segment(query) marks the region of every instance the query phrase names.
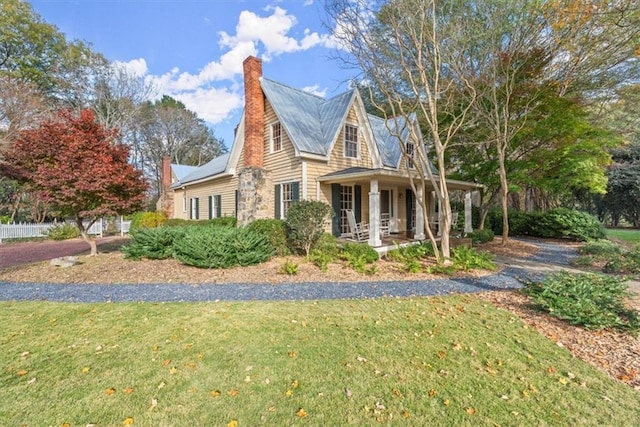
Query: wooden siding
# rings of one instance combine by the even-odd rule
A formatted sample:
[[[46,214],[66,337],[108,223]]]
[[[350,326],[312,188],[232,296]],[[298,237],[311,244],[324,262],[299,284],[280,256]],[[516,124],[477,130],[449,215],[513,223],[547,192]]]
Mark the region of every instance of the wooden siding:
[[[221,212],[222,216],[235,216],[235,192],[238,187],[238,181],[236,177],[231,177],[227,176],[199,184],[186,186],[186,189],[176,189],[174,195],[174,218],[189,219],[189,200],[192,198],[199,198],[199,219],[209,219],[209,211],[208,196],[221,195]],[[187,209],[183,212],[183,198],[186,192],[187,201]]]
[[[340,130],[338,137],[329,158],[328,171],[333,171],[340,170],[352,167],[359,167],[372,168],[373,164],[367,143],[373,142],[366,140],[367,136],[364,131],[366,126],[359,122],[354,107],[352,107],[347,116],[347,124],[351,124],[358,127],[358,134],[359,154],[358,158],[350,158],[344,156],[344,125]]]
[[[271,153],[271,125],[279,121],[270,103],[266,99],[265,104],[265,122],[264,133],[265,149],[264,168],[270,173],[270,178],[274,185],[286,182],[302,182],[302,176],[301,159],[295,156],[295,150],[288,134],[282,125],[282,149],[277,152]]]

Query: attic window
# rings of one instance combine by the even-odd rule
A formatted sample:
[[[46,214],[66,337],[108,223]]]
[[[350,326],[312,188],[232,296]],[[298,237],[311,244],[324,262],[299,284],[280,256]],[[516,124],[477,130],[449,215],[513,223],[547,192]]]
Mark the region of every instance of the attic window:
[[[346,124],[344,130],[344,157],[354,158],[358,158],[358,128],[352,125]]]
[[[407,141],[406,146],[406,156],[407,154],[406,162],[407,168],[412,169],[415,167],[414,163],[414,159],[415,147],[413,143]]]
[[[271,151],[274,152],[280,151],[282,148],[282,139],[281,124],[278,122],[271,125]]]

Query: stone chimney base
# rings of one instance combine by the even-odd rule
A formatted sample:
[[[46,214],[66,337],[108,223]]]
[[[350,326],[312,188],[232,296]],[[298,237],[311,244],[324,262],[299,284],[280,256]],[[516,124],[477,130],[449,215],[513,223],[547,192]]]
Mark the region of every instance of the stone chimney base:
[[[257,219],[268,218],[273,217],[273,186],[269,174],[266,169],[254,166],[241,169],[238,174],[238,205],[237,220],[238,226],[245,226]]]

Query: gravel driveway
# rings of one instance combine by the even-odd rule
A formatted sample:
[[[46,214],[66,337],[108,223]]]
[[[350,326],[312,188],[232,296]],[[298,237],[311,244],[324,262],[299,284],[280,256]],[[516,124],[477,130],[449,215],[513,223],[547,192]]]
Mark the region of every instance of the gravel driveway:
[[[345,299],[389,297],[428,296],[510,289],[522,287],[521,279],[538,279],[550,271],[566,267],[570,258],[577,255],[575,250],[557,244],[542,242],[533,242],[541,247],[541,251],[534,257],[527,259],[522,266],[516,262],[497,273],[483,277],[455,278],[445,278],[423,281],[370,282],[344,283],[327,282],[317,283],[275,284],[209,284],[199,285],[177,284],[94,285],[23,283],[0,282],[0,300],[41,300],[67,302],[135,302],[139,301],[160,302],[183,301],[228,301]]]

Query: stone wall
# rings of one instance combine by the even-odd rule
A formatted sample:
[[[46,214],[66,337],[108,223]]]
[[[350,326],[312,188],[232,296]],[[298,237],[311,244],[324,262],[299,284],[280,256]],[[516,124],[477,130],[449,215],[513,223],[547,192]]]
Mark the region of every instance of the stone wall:
[[[246,167],[239,171],[238,176],[238,207],[237,218],[239,227],[246,225],[257,219],[268,218],[273,218],[274,214],[274,188],[268,172],[264,168],[254,167]]]

